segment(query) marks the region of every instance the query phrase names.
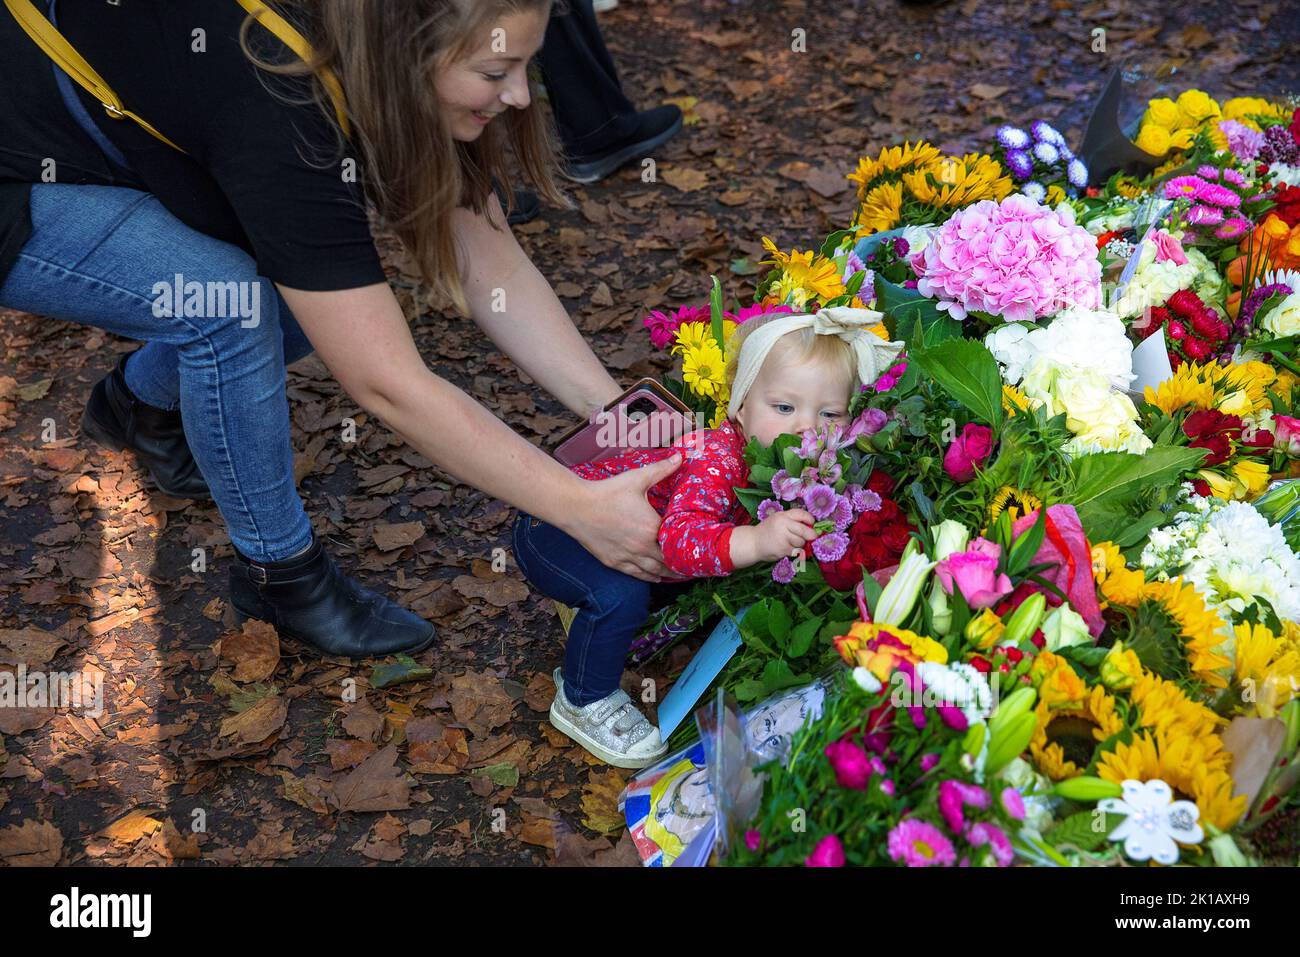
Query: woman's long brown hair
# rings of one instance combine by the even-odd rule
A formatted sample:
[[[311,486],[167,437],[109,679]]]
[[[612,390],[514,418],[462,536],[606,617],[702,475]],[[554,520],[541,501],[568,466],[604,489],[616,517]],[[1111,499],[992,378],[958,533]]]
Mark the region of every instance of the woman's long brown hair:
[[[510,109],[486,127],[478,139],[468,143],[452,139],[433,82],[439,68],[473,52],[494,23],[515,13],[551,11],[551,0],[278,0],[277,9],[303,31],[313,50],[312,62],[273,63],[258,57],[249,46],[251,17],[244,24],[240,39],[244,52],[261,70],[280,75],[314,75],[323,68],[333,71],[343,88],[351,131],[350,148],[358,152],[365,192],[388,228],[396,234],[434,295],[452,302],[461,314],[468,313],[452,226],[452,210],[462,206],[484,214],[495,179],[505,187],[511,182],[510,152],[540,195],[558,207],[573,206],[556,184],[556,141],[530,81],[531,104],[526,110]],[[311,84],[316,105],[336,124],[333,103],[318,79]]]

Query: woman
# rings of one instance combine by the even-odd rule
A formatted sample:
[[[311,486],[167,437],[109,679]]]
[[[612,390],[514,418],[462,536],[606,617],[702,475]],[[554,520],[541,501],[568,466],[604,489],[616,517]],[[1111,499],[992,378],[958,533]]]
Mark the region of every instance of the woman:
[[[566,530],[608,565],[652,582],[668,576],[656,539],[658,516],[645,500],[645,488],[674,471],[676,459],[612,481],[585,483],[425,366],[381,268],[363,205],[368,197],[432,286],[469,314],[492,341],[571,411],[585,417],[621,393],[507,228],[491,182],[508,178],[503,159],[508,145],[544,196],[563,204],[551,175],[549,137],[531,98],[526,66],[542,43],[550,0],[306,0],[279,8],[309,41],[315,62],[305,65],[233,0],[135,0],[119,5],[46,2],[50,19],[128,107],[176,146],[110,114],[64,75],[11,18],[0,11],[0,306],[91,325],[147,343],[94,388],[82,429],[98,441],[131,449],[165,492],[214,498],[235,548],[230,597],[238,616],[259,618],[327,653],[358,657],[424,649],[436,639],[430,624],[342,575],[315,535],[293,483],[284,366],[315,350],[354,401],[454,477]],[[336,116],[330,81],[340,84],[347,115]]]

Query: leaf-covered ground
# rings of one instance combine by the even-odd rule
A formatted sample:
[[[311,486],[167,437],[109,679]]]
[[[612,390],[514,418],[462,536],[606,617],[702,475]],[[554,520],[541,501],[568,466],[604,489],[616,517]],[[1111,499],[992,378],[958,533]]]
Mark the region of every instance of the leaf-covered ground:
[[[88,390],[132,344],[80,326],[0,311],[0,668],[103,674],[102,715],[0,708],[0,861],[11,863],[365,863],[628,864],[637,860],[614,806],[626,775],[589,759],[545,722],[562,636],[550,602],[528,592],[512,563],[498,574],[492,560],[509,547],[510,509],[456,483],[361,413],[314,358],[297,364],[288,375],[298,476],[312,519],[346,570],[438,623],[442,642],[405,675],[306,656],[264,628],[233,629],[225,597],[230,547],[214,508],[168,499],[148,490],[132,459],[80,440],[77,425]],[[626,0],[601,21],[629,92],[642,106],[672,99],[687,107],[688,127],[656,155],[656,180],[645,183],[638,166],[574,194],[575,211],[549,211],[517,234],[608,366],[624,381],[661,371],[638,324],[647,309],[701,301],[710,272],[724,277],[729,295],[749,295],[763,236],[804,249],[848,218],[853,197],[843,176],[861,153],[922,136],[953,153],[980,150],[1000,122],[1051,119],[1078,146],[1092,101],[1113,65],[1175,66],[1174,82],[1223,96],[1297,89],[1300,27],[1283,2],[1180,6],[1163,2],[1015,3],[980,0],[910,8],[888,0],[834,4]],[[435,371],[460,384],[532,441],[547,444],[572,423],[566,412],[534,387],[468,323],[433,312],[415,287],[393,241],[381,243],[420,349]],[[646,673],[663,692],[690,653],[682,650]],[[344,417],[357,422],[357,442],[342,442]],[[1105,27],[1106,53],[1092,52],[1095,28]],[[791,51],[801,29],[806,51]]]

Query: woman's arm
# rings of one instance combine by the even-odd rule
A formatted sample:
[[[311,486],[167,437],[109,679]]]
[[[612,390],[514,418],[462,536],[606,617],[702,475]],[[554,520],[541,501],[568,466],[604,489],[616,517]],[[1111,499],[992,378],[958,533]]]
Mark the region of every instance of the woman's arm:
[[[495,195],[489,200],[489,215],[501,228],[495,230],[488,220],[465,209],[456,210],[455,229],[464,268],[462,277],[472,318],[488,337],[551,395],[584,420],[620,395],[623,391],[596,357],[547,282],[515,240]]]
[[[436,465],[466,483],[550,523],[571,534],[606,565],[651,582],[668,575],[656,539],[660,518],[646,500],[644,490],[676,469],[671,461],[601,482],[584,482],[534,445],[530,444],[459,388],[429,371],[416,348],[404,315],[387,283],[324,293],[279,287],[294,315],[320,357],[350,396]]]

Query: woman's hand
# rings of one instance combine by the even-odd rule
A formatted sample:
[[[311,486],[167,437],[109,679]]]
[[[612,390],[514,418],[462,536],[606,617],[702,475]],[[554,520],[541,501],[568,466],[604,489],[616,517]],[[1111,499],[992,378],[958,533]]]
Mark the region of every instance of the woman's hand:
[[[681,465],[682,455],[676,454],[669,458],[607,479],[586,482],[572,519],[559,525],[605,565],[645,581],[682,580],[666,567],[658,540],[661,518],[647,500],[646,493],[651,486],[671,475]]]

